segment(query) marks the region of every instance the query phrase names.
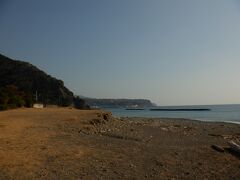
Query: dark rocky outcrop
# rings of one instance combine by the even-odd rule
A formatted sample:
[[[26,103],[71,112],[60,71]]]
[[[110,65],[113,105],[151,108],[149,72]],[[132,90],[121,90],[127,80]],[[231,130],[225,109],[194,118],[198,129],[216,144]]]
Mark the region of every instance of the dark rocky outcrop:
[[[85,100],[81,99],[79,96],[75,96],[77,97],[74,97],[73,102],[75,108],[78,109],[90,109],[90,106],[86,104]]]

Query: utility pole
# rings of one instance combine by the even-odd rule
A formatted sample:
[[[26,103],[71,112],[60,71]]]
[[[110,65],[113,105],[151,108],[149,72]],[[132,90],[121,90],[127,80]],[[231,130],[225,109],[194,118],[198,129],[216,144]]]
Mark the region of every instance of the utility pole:
[[[36,89],[36,96],[35,94],[36,100],[37,103],[38,101],[38,94]]]

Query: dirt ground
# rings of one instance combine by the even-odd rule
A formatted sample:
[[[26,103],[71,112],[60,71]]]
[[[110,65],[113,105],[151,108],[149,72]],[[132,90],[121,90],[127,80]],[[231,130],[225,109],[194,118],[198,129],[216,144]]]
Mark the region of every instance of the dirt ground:
[[[236,153],[232,152],[227,144],[228,140],[240,141],[240,125],[223,123],[211,123],[179,119],[157,119],[135,118],[113,118],[110,113],[98,110],[78,110],[66,108],[46,108],[44,109],[24,109],[12,110],[0,112],[0,179],[212,179],[239,179],[240,175],[240,156]],[[224,148],[224,152],[218,152],[210,146],[217,145]]]

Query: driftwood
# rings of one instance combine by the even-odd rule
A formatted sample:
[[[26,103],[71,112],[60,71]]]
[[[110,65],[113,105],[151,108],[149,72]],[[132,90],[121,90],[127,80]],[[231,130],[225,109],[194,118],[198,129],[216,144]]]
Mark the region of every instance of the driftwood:
[[[207,135],[215,137],[223,137],[223,135],[218,134],[214,134],[210,133]]]
[[[224,149],[222,147],[215,145],[211,145],[211,148],[219,152],[224,152]]]
[[[233,141],[229,141],[228,143],[231,149],[236,152],[240,153],[240,145],[239,145]]]

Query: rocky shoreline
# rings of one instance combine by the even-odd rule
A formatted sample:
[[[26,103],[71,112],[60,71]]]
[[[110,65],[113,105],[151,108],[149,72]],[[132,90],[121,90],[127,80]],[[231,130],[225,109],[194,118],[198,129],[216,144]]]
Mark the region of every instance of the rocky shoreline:
[[[240,176],[240,156],[236,153],[230,151],[227,141],[229,140],[240,141],[240,125],[227,123],[205,122],[195,121],[183,119],[165,119],[133,118],[113,118],[110,113],[97,110],[79,110],[64,108],[47,108],[42,110],[30,109],[23,109],[0,112],[0,138],[1,142],[0,149],[0,179],[104,179],[238,179]],[[213,145],[222,148],[223,152],[216,150]]]

